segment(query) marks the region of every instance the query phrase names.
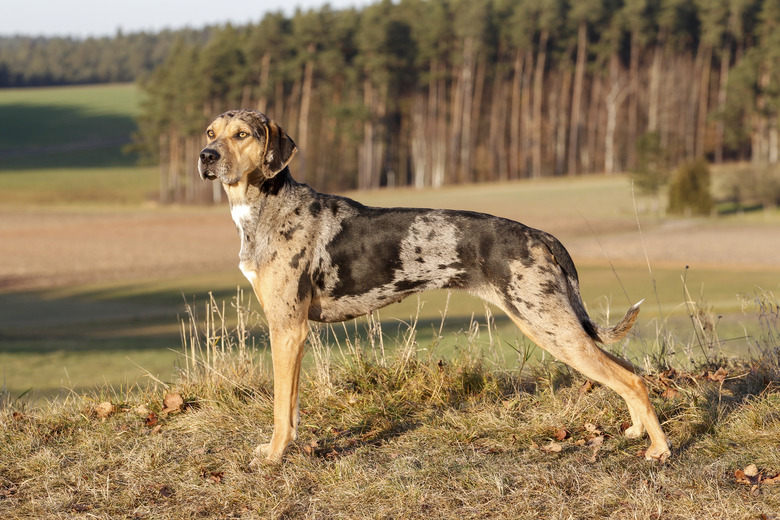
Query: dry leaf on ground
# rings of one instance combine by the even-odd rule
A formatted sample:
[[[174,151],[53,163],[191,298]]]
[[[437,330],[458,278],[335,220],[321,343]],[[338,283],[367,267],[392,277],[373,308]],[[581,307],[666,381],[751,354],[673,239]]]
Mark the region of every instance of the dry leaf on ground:
[[[704,377],[709,380],[716,382],[720,382],[724,381],[727,377],[728,373],[725,369],[721,367],[715,372],[707,371]]]
[[[94,407],[93,411],[97,417],[104,420],[114,413],[116,410],[115,406],[109,402],[102,402]]]
[[[146,426],[151,428],[157,426],[158,422],[158,415],[153,412],[149,412],[145,419],[145,424]]]
[[[163,408],[162,412],[167,413],[175,413],[179,412],[184,404],[184,400],[180,394],[176,393],[177,394],[167,394],[163,401],[164,408]]]

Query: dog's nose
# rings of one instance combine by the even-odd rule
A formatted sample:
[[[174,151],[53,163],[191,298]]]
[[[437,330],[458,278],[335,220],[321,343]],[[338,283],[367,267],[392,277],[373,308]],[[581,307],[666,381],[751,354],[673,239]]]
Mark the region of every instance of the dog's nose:
[[[200,161],[206,165],[211,164],[216,161],[220,159],[220,155],[215,149],[206,148],[201,151],[200,156]]]

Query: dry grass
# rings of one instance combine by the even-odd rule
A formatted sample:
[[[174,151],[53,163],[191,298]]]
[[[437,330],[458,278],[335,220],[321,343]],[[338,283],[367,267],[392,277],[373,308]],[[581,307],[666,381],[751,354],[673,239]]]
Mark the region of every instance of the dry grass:
[[[332,329],[314,330],[313,360],[303,380],[301,434],[281,465],[248,473],[251,449],[271,435],[271,378],[245,326],[258,317],[246,313],[239,293],[233,303],[239,326],[227,328],[228,306],[212,301],[203,320],[196,320],[194,309],[182,327],[185,358],[180,378],[173,386],[158,382],[145,389],[77,395],[33,409],[7,401],[0,412],[0,514],[4,519],[53,518],[382,518],[642,518],[780,518],[780,482],[765,480],[780,472],[780,360],[777,301],[769,295],[759,295],[757,315],[766,333],[755,341],[755,358],[729,361],[708,350],[711,357],[669,367],[658,364],[660,339],[649,346],[646,376],[661,420],[675,445],[673,459],[663,466],[646,462],[641,455],[647,440],[627,440],[619,434],[628,415],[620,398],[552,361],[524,365],[527,352],[519,347],[520,367],[509,371],[496,349],[476,350],[476,334],[494,336],[478,324],[463,333],[463,348],[451,359],[439,359],[436,343],[417,345],[414,319],[403,337],[391,345],[376,321],[359,341]],[[165,394],[182,395],[184,406],[163,411]],[[760,476],[736,478],[735,472],[755,463]]]

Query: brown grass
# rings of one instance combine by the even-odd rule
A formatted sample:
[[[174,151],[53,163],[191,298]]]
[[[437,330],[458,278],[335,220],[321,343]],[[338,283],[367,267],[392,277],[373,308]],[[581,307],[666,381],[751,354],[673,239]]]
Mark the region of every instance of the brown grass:
[[[706,363],[652,367],[644,373],[662,422],[675,446],[673,459],[663,466],[646,462],[641,455],[647,440],[627,440],[619,434],[628,415],[621,400],[607,389],[591,385],[559,363],[513,364],[519,368],[509,371],[494,349],[477,350],[473,338],[488,331],[479,326],[464,332],[465,344],[454,357],[443,359],[437,354],[437,338],[429,345],[416,344],[414,320],[397,344],[391,345],[376,321],[360,340],[325,329],[314,331],[313,364],[303,379],[301,435],[280,466],[263,467],[258,474],[246,471],[253,446],[268,439],[272,422],[270,376],[260,356],[245,326],[257,317],[244,312],[240,293],[230,306],[211,301],[205,320],[183,322],[185,363],[175,384],[157,382],[144,390],[108,389],[89,395],[77,395],[33,409],[18,402],[6,402],[0,414],[0,514],[5,519],[52,518],[512,518],[777,518],[780,510],[780,463],[780,361],[777,302],[769,295],[759,295],[756,319],[762,320],[764,335],[756,340],[758,355],[752,360],[731,361],[715,355]],[[185,400],[182,409],[163,411],[164,395],[177,394]],[[238,326],[226,327],[226,313],[239,312]],[[738,476],[752,463],[760,472],[753,477]]]

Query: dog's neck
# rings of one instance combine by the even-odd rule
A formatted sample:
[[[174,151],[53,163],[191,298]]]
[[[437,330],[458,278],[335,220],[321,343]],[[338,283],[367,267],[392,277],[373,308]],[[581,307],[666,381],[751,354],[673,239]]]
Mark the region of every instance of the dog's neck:
[[[288,167],[286,167],[270,179],[263,176],[259,171],[253,172],[244,177],[235,184],[222,184],[227,195],[231,208],[238,206],[246,206],[257,208],[264,206],[266,201],[272,197],[276,197],[284,188],[295,184]]]

